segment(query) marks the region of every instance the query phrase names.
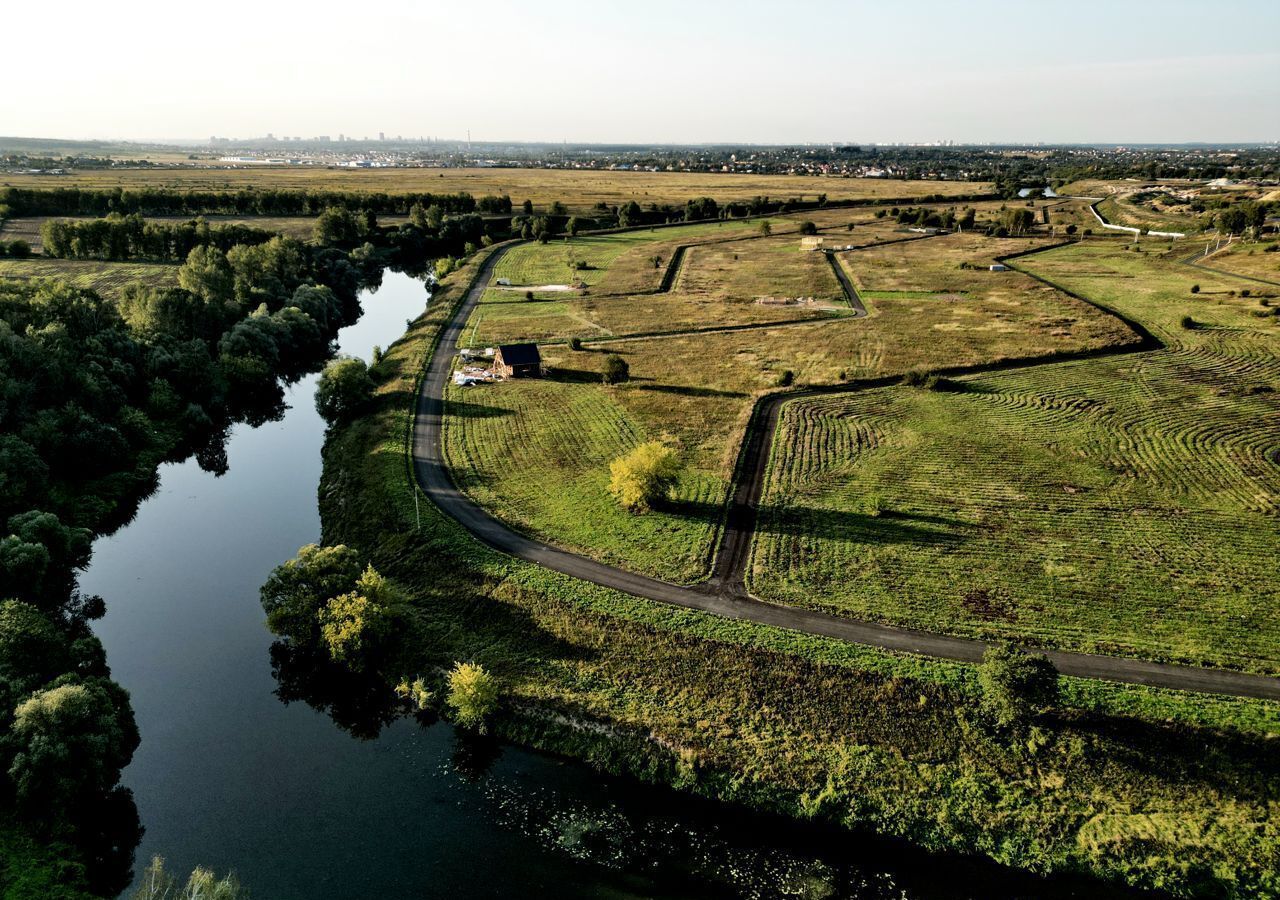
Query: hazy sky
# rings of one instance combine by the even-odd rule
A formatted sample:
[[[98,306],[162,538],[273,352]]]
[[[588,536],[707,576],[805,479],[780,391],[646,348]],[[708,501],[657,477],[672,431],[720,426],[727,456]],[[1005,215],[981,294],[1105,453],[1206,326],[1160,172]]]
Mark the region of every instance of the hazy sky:
[[[86,138],[206,138],[210,135],[423,135],[477,139],[628,142],[973,141],[1268,141],[1280,139],[1280,0],[1005,2],[903,0],[758,2],[491,0],[487,2],[297,2],[224,0],[109,3],[73,2],[4,4],[6,88],[0,92],[0,134]]]

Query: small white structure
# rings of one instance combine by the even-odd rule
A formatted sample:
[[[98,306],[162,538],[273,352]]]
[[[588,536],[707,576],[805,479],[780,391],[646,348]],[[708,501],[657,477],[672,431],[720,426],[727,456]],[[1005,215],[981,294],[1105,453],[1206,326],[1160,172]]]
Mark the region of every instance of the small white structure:
[[[496,284],[500,286],[508,287],[512,285],[512,281],[508,278],[496,278]]]
[[[990,265],[989,270],[993,272],[1002,272],[1010,270],[1005,264],[997,263]]]

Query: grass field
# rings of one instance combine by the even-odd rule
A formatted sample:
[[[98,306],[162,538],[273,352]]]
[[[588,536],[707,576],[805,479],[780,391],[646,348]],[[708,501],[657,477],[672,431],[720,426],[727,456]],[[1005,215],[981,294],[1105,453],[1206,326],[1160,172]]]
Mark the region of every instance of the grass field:
[[[1280,327],[1252,315],[1251,301],[1228,294],[1242,282],[1198,272],[1154,253],[1131,253],[1114,244],[1091,242],[1026,258],[1019,265],[1143,322],[1169,345],[1169,350],[965,378],[959,392],[890,388],[840,398],[797,402],[787,408],[775,450],[753,559],[752,584],[761,597],[937,630],[1030,640],[1052,645],[1280,672],[1280,588],[1274,574],[1280,543],[1280,402]],[[1204,326],[1187,331],[1178,322],[1188,314]]]
[[[1064,711],[1043,720],[1027,746],[992,737],[976,723],[977,681],[971,666],[882,651],[661,605],[618,594],[490,551],[428,503],[415,508],[404,459],[405,417],[432,337],[474,266],[449,278],[438,299],[381,362],[374,408],[327,441],[321,499],[325,540],[355,545],[406,594],[403,643],[391,671],[438,672],[460,659],[478,661],[497,674],[506,696],[492,727],[495,734],[705,796],[859,829],[868,827],[934,848],[973,852],[1038,871],[1087,872],[1126,883],[1242,899],[1276,894],[1276,754],[1264,734],[1277,734],[1277,704],[1064,678]]]
[[[1272,282],[1275,287],[1243,284],[1236,285],[1238,289],[1248,289],[1254,295],[1280,294],[1280,249],[1280,241],[1274,238],[1266,241],[1236,241],[1223,250],[1196,262],[1202,265],[1257,279]],[[1205,242],[1200,241],[1201,248]],[[1267,252],[1270,247],[1273,252]]]
[[[855,273],[861,257],[911,250],[920,262],[914,291],[870,301],[870,318],[802,322],[733,332],[680,334],[648,339],[617,340],[575,353],[563,345],[542,347],[549,379],[464,389],[451,396],[468,404],[446,420],[446,444],[455,475],[490,511],[548,539],[664,577],[691,580],[708,558],[722,499],[753,397],[776,386],[781,373],[790,369],[799,383],[834,383],[844,379],[904,373],[916,367],[966,364],[1101,346],[1132,339],[1128,329],[1093,308],[1017,273],[956,273],[998,279],[1001,289],[937,298],[957,258],[982,260],[1025,247],[1029,243],[964,235],[836,254]],[[792,308],[715,298],[700,306],[699,294],[681,289],[668,295],[528,303],[481,303],[476,316],[514,308],[510,333],[536,338],[535,328],[566,329],[590,338],[589,323],[622,324],[634,330],[664,330],[700,309],[779,316]],[[659,438],[677,446],[690,474],[673,506],[643,518],[622,514],[605,491],[607,462],[643,439]],[[742,267],[758,257],[761,263],[731,286],[761,289],[792,279],[813,286],[815,259],[831,270],[820,254],[801,253],[795,235],[697,247],[681,280],[723,291],[714,274],[717,266],[728,266],[736,246]],[[605,355],[617,352],[630,364],[632,381],[609,389],[598,382]],[[521,434],[519,449],[508,446],[494,434],[507,429]],[[608,424],[602,431],[610,440],[590,439],[595,415]],[[595,319],[575,319],[590,301]],[[936,246],[940,260],[929,265],[928,246]],[[493,330],[463,339],[479,345]],[[623,540],[628,527],[636,530],[636,538]],[[702,251],[715,251],[699,264]]]
[[[614,206],[629,202],[683,205],[689,199],[708,195],[721,202],[766,196],[783,199],[809,197],[824,193],[832,200],[971,195],[990,192],[991,184],[974,182],[920,181],[774,175],[709,174],[498,168],[436,168],[354,169],[255,166],[249,168],[116,169],[79,172],[62,176],[4,174],[2,185],[45,188],[74,186],[95,188],[166,187],[197,190],[237,190],[245,188],[394,192],[470,193],[475,196],[508,195],[518,204],[527,198],[540,205],[560,201],[577,210],[588,209],[600,201]]]
[[[142,263],[116,263],[91,260],[72,260],[32,258],[26,260],[0,259],[0,278],[23,280],[46,278],[66,281],[77,287],[92,289],[107,297],[115,298],[131,283],[140,282],[159,287],[177,285],[178,266],[173,265]]]

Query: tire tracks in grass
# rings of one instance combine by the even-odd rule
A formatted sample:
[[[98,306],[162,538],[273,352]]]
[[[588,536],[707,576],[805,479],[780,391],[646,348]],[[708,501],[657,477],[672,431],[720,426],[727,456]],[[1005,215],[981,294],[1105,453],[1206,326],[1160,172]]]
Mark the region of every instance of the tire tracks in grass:
[[[468,319],[489,284],[495,265],[511,245],[497,249],[486,259],[440,334],[417,391],[410,440],[413,476],[428,498],[481,542],[498,551],[589,582],[649,600],[711,614],[890,650],[968,662],[979,662],[989,645],[984,641],[837,616],[813,610],[769,603],[748,595],[743,581],[771,447],[782,405],[801,397],[854,392],[898,383],[897,376],[767,395],[756,402],[739,454],[723,528],[710,579],[697,586],[678,585],[617,568],[515,532],[461,492],[451,477],[443,453],[444,391],[451,374],[454,352]],[[1051,649],[1046,654],[1061,674],[1158,687],[1280,701],[1280,679],[1246,673]],[[1137,345],[933,370],[940,375],[957,375],[1009,370],[1065,361],[1144,352],[1165,347],[1149,330],[1103,305],[1066,290],[1068,294],[1127,322],[1139,338]],[[1063,245],[1056,244],[999,258],[1003,262]],[[1035,280],[1062,289],[1044,279],[1018,268]]]

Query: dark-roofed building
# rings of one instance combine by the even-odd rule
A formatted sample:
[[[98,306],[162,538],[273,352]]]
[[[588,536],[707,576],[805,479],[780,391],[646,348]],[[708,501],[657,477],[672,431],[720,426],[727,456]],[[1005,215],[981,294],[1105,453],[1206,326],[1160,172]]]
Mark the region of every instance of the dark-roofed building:
[[[509,378],[520,377],[539,377],[542,373],[542,363],[539,351],[534,343],[519,343],[499,346],[495,352],[493,370],[496,375]]]

